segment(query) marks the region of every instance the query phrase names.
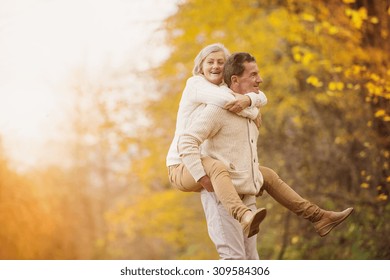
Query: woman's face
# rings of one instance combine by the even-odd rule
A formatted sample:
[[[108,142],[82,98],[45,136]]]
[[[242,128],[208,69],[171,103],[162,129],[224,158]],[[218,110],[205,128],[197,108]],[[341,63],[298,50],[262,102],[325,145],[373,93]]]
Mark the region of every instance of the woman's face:
[[[223,72],[225,61],[225,56],[223,51],[217,51],[219,52],[214,52],[209,54],[204,60],[202,64],[202,73],[208,81],[212,83],[217,85],[221,84],[221,83],[223,79]]]

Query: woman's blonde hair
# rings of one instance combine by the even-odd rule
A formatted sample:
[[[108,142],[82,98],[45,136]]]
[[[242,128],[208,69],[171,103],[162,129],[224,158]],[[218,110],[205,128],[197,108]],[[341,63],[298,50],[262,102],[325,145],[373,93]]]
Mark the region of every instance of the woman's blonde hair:
[[[230,52],[225,48],[223,44],[219,43],[214,43],[216,44],[212,44],[205,47],[199,52],[194,61],[194,67],[192,73],[194,75],[198,75],[202,74],[202,64],[205,58],[210,54],[214,52],[216,52],[223,51],[225,56],[225,61],[227,60],[230,55]]]

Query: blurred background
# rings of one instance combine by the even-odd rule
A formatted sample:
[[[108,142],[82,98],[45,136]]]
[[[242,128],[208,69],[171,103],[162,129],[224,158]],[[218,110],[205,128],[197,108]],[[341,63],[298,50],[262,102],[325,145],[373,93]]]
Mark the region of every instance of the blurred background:
[[[186,79],[190,77],[195,55],[207,44],[221,42],[232,52],[247,51],[256,57],[264,83],[262,87],[268,98],[268,105],[262,110],[263,120],[258,144],[260,164],[271,167],[300,194],[326,209],[339,210],[353,206],[356,212],[324,239],[318,236],[309,222],[289,212],[265,194],[257,200],[259,206],[268,208],[268,215],[258,235],[258,251],[262,259],[390,259],[390,207],[389,203],[390,113],[390,0],[244,0],[209,1],[205,0],[69,0],[0,0],[0,259],[218,259],[215,249],[208,236],[199,194],[182,193],[171,189],[167,176],[165,157],[174,133],[177,108]]]

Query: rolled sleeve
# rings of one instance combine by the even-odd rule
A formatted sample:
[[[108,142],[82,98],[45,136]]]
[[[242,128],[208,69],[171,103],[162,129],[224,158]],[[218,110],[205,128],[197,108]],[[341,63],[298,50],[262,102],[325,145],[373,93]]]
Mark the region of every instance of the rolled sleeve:
[[[252,93],[245,94],[251,99],[251,106],[249,107],[261,107],[266,105],[268,101],[266,95],[261,91],[257,92],[259,93],[250,92]]]

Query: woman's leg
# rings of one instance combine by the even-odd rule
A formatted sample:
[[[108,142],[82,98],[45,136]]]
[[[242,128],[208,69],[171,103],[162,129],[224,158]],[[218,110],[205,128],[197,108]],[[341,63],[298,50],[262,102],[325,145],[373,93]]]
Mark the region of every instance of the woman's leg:
[[[184,164],[179,164],[177,165],[169,166],[168,169],[169,180],[172,186],[183,192],[198,192],[202,190],[202,186],[197,182],[195,180],[192,176],[187,169]]]
[[[316,230],[320,236],[325,236],[336,226],[346,219],[352,212],[354,208],[349,208],[341,212],[333,212],[324,210],[307,200],[303,198],[298,194],[278,176],[276,172],[269,168],[260,165],[260,170],[263,176],[264,182],[262,189],[266,190],[276,201],[297,215],[307,219],[312,222]]]
[[[231,180],[229,173],[227,169],[223,163],[210,157],[203,157],[202,161],[206,174],[209,176],[213,186],[215,194],[228,211],[231,216],[236,219],[240,221],[245,212],[250,211],[250,209],[243,203],[234,186]]]
[[[202,158],[202,163],[206,173],[209,176],[214,189],[215,194],[225,208],[231,216],[239,221],[243,228],[245,236],[250,237],[258,233],[260,224],[266,216],[266,208],[260,208],[253,211],[247,206],[243,202],[237,192],[232,182],[228,171],[225,165],[221,161],[208,157]]]
[[[261,208],[253,212],[243,203],[230,179],[229,173],[226,168],[221,162],[210,157],[202,157],[202,163],[206,173],[210,178],[212,184],[216,195],[229,214],[240,222],[247,236],[251,236],[258,233],[259,225],[265,217],[266,213],[265,209]],[[190,192],[200,191],[203,187],[194,180],[192,176],[184,165],[184,163],[169,167],[169,178],[172,185],[181,191]]]

